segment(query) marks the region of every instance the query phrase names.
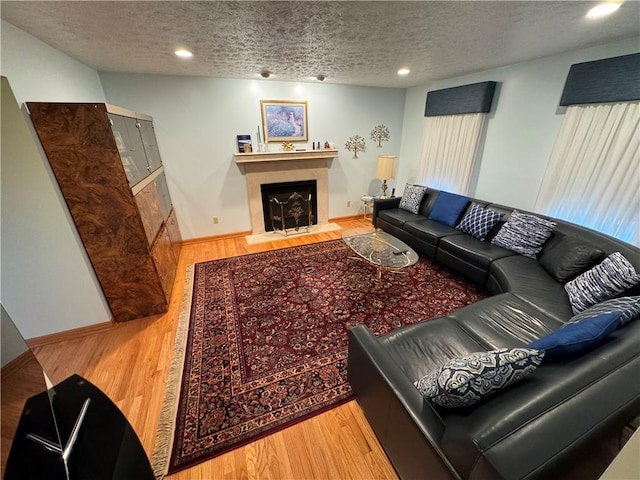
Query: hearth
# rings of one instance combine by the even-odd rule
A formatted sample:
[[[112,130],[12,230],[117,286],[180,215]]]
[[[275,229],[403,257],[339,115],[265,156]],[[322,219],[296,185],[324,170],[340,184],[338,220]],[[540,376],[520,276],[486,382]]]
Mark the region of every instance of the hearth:
[[[301,227],[308,231],[308,227],[317,223],[317,183],[314,179],[305,181],[285,182],[264,184],[260,186],[262,198],[262,205],[265,231],[280,231],[286,234],[288,230],[299,231]]]

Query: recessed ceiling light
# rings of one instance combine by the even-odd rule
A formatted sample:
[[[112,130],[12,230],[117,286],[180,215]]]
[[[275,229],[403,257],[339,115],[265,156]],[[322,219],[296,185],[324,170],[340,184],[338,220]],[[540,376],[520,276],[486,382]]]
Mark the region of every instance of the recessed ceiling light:
[[[407,68],[402,68],[397,71],[398,76],[399,75],[404,76],[409,74],[410,72],[411,71]]]
[[[179,49],[174,52],[175,55],[184,58],[189,58],[193,56],[192,52],[183,49]]]
[[[325,80],[326,78],[326,76],[321,74],[315,77],[316,79],[317,80],[321,82]]]
[[[272,75],[270,71],[266,70],[263,70],[260,74],[261,77],[266,79],[271,77],[270,76]]]
[[[616,11],[622,5],[619,3],[604,3],[590,9],[586,16],[589,18],[599,18],[610,14]]]

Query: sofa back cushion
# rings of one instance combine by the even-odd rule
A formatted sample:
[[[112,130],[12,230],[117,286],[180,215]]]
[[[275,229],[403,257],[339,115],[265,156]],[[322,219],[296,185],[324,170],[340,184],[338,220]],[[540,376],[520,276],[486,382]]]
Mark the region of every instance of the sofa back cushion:
[[[543,249],[539,259],[540,265],[557,281],[561,283],[566,283],[603,260],[606,256],[605,252],[583,239],[572,235],[554,234],[550,240],[548,245]]]

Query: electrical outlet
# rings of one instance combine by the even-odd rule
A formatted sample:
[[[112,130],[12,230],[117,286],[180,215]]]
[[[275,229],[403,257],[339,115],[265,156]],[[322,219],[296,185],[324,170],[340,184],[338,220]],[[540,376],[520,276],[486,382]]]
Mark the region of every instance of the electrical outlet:
[[[213,219],[213,224],[218,224],[219,222],[219,218],[216,216],[214,216]]]
[[[345,206],[350,207],[351,207],[351,201],[347,201],[347,205]]]

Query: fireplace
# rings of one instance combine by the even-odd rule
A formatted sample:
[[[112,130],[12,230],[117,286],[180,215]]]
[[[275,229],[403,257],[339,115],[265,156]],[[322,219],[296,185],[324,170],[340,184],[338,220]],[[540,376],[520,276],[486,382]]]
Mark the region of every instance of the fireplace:
[[[314,212],[314,226],[323,227],[328,225],[328,212],[329,198],[328,179],[329,163],[338,156],[337,150],[316,150],[312,151],[274,152],[248,153],[241,153],[234,156],[236,162],[243,172],[245,176],[249,206],[252,234],[257,235],[265,233],[265,222],[261,189],[261,185],[267,184],[315,180],[317,193],[314,197],[316,205]]]
[[[261,184],[262,203],[265,231],[282,230],[284,234],[289,229],[299,230],[300,227],[309,227],[317,222],[317,182],[314,180]]]

